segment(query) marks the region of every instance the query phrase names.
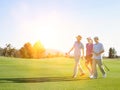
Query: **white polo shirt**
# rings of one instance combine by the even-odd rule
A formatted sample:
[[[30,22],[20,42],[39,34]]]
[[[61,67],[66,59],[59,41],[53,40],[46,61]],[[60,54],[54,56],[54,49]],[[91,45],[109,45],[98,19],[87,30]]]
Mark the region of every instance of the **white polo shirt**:
[[[81,49],[84,49],[84,45],[80,42],[77,42],[77,40],[74,44],[74,56],[81,56]]]
[[[93,47],[93,52],[98,53],[104,50],[103,44],[101,43],[96,43],[98,44],[94,44]],[[97,56],[94,54],[93,53],[93,58],[99,60],[101,60],[102,59],[102,55]]]

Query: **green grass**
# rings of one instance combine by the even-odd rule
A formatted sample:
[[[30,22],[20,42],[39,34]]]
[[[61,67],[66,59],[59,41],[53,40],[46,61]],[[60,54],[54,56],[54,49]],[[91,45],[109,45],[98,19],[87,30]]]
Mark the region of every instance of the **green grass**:
[[[74,59],[66,58],[61,57],[61,58],[40,59],[39,60],[35,59],[22,59],[10,58],[0,57],[0,90],[119,90],[120,86],[120,60],[118,59],[109,60],[111,59],[104,59],[104,63],[109,67],[110,71],[111,72],[107,72],[107,78],[102,78],[102,75],[99,71],[99,75],[98,79],[89,79],[89,76],[87,70],[85,76],[81,77],[78,75],[76,79],[71,78],[73,71],[74,63]],[[84,61],[81,61],[82,64],[84,69],[86,70],[86,69],[84,65]],[[79,72],[78,74],[80,74]]]

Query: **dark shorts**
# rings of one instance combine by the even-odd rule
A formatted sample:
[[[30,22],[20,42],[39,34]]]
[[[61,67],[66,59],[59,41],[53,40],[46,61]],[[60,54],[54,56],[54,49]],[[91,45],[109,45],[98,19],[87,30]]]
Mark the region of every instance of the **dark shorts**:
[[[86,59],[86,63],[92,63],[92,59],[93,55],[91,54],[92,55],[88,55],[84,58]]]

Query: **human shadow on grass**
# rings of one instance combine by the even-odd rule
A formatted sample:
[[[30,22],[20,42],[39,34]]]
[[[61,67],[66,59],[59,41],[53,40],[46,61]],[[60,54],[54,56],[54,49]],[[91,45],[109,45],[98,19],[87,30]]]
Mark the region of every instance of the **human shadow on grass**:
[[[85,80],[89,80],[89,78],[85,77],[87,78],[77,78],[75,79],[71,77],[40,77],[36,78],[0,78],[0,83],[38,83],[51,82],[56,82],[69,81],[74,81]]]

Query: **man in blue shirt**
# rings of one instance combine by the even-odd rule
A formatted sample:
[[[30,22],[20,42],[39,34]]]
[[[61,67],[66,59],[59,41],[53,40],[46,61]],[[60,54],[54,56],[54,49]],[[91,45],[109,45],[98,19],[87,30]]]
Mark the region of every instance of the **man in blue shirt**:
[[[93,71],[93,76],[90,77],[94,79],[98,77],[97,70],[96,64],[97,65],[98,65],[100,69],[101,73],[102,71],[103,77],[104,79],[106,76],[106,74],[103,67],[102,60],[102,53],[104,53],[104,49],[103,44],[99,42],[99,38],[98,37],[94,37],[95,44],[93,46],[93,61],[92,65]]]

